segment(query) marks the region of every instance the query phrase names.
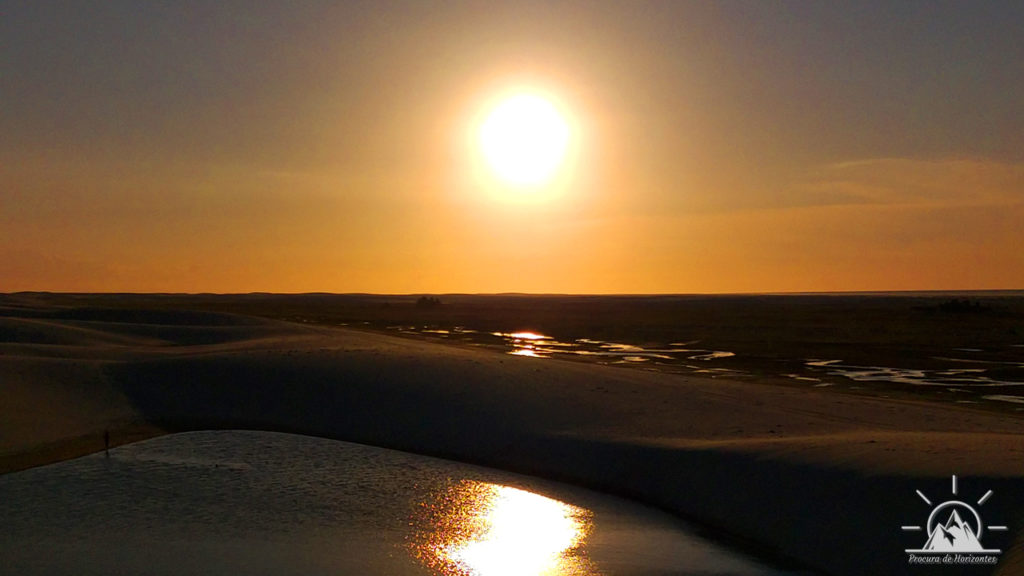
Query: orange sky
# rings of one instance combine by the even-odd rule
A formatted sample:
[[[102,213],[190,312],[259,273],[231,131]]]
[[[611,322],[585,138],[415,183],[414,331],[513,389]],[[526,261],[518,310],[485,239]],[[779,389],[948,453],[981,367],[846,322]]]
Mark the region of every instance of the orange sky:
[[[665,293],[1024,288],[1024,78],[1020,73],[1024,8],[1008,3],[860,3],[844,6],[683,3],[465,3],[428,6],[422,3],[180,3],[141,7],[127,1],[57,9],[30,3],[3,10],[0,27],[6,45],[0,69],[0,290],[208,292],[484,292]],[[572,155],[549,194],[518,201],[486,174],[472,137],[489,102],[522,85],[549,93],[573,126]]]

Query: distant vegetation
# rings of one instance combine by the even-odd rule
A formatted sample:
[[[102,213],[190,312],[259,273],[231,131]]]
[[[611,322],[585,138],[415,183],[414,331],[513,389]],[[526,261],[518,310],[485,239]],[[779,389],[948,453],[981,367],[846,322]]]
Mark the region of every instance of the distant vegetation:
[[[993,307],[976,300],[972,300],[955,298],[932,306],[918,306],[917,309],[927,311],[950,313],[988,313],[993,311]]]
[[[442,303],[439,298],[426,296],[422,296],[417,299],[416,304],[416,308],[426,309],[441,307]]]

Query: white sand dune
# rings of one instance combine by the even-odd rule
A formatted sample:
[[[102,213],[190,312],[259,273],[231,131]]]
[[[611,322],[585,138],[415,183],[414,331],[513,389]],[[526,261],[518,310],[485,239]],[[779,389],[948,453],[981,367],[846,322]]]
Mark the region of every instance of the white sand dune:
[[[97,315],[8,325],[7,334],[33,334],[29,341],[0,342],[0,370],[3,374],[4,417],[0,423],[0,464],[6,469],[102,448],[102,429],[112,428],[114,442],[164,429],[243,427],[297,432],[373,444],[566,480],[624,495],[671,510],[742,539],[755,546],[830,574],[898,574],[911,572],[904,549],[924,544],[900,526],[924,523],[928,512],[915,490],[946,499],[952,474],[958,475],[965,499],[994,491],[983,510],[986,522],[1010,526],[1010,533],[989,534],[985,545],[1005,547],[997,573],[1024,574],[1024,420],[929,403],[865,398],[812,389],[798,389],[527,358],[368,333],[208,315],[186,328],[158,315],[113,319]],[[65,450],[43,450],[65,442]]]

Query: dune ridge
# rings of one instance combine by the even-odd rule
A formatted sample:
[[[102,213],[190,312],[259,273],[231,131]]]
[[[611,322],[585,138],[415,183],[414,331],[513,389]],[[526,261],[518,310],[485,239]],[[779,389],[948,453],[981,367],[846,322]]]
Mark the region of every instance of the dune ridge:
[[[944,496],[951,474],[958,474],[965,489],[995,493],[984,512],[1009,528],[997,574],[1024,574],[1024,424],[1020,418],[913,401],[864,398],[834,393],[527,358],[337,328],[317,327],[231,315],[93,311],[68,314],[40,309],[3,310],[0,339],[4,418],[0,421],[0,470],[7,471],[101,449],[105,428],[117,444],[169,430],[212,428],[272,429],[363,442],[566,480],[624,495],[679,513],[776,555],[830,574],[910,574],[904,550],[923,544],[898,528],[925,520],[915,490]]]

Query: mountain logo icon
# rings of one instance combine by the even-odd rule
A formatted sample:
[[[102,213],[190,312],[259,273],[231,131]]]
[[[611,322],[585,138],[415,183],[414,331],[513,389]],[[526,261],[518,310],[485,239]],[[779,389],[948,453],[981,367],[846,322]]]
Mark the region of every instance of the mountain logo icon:
[[[945,524],[936,523],[930,532],[930,537],[922,550],[938,552],[983,552],[984,550],[971,526],[962,520],[957,510],[953,509]],[[962,503],[951,501],[943,504],[961,505]]]
[[[924,531],[928,534],[927,541],[921,549],[905,549],[908,554],[964,553],[969,554],[1001,554],[1001,549],[985,549],[981,542],[984,531],[1007,531],[1007,526],[984,526],[976,507],[963,501],[951,499],[935,505],[918,489],[916,494],[928,505],[933,507],[924,527],[917,525],[900,527],[905,531]],[[977,500],[975,505],[981,507],[994,493],[990,490]],[[952,493],[955,497],[958,492],[957,475],[952,477]]]

